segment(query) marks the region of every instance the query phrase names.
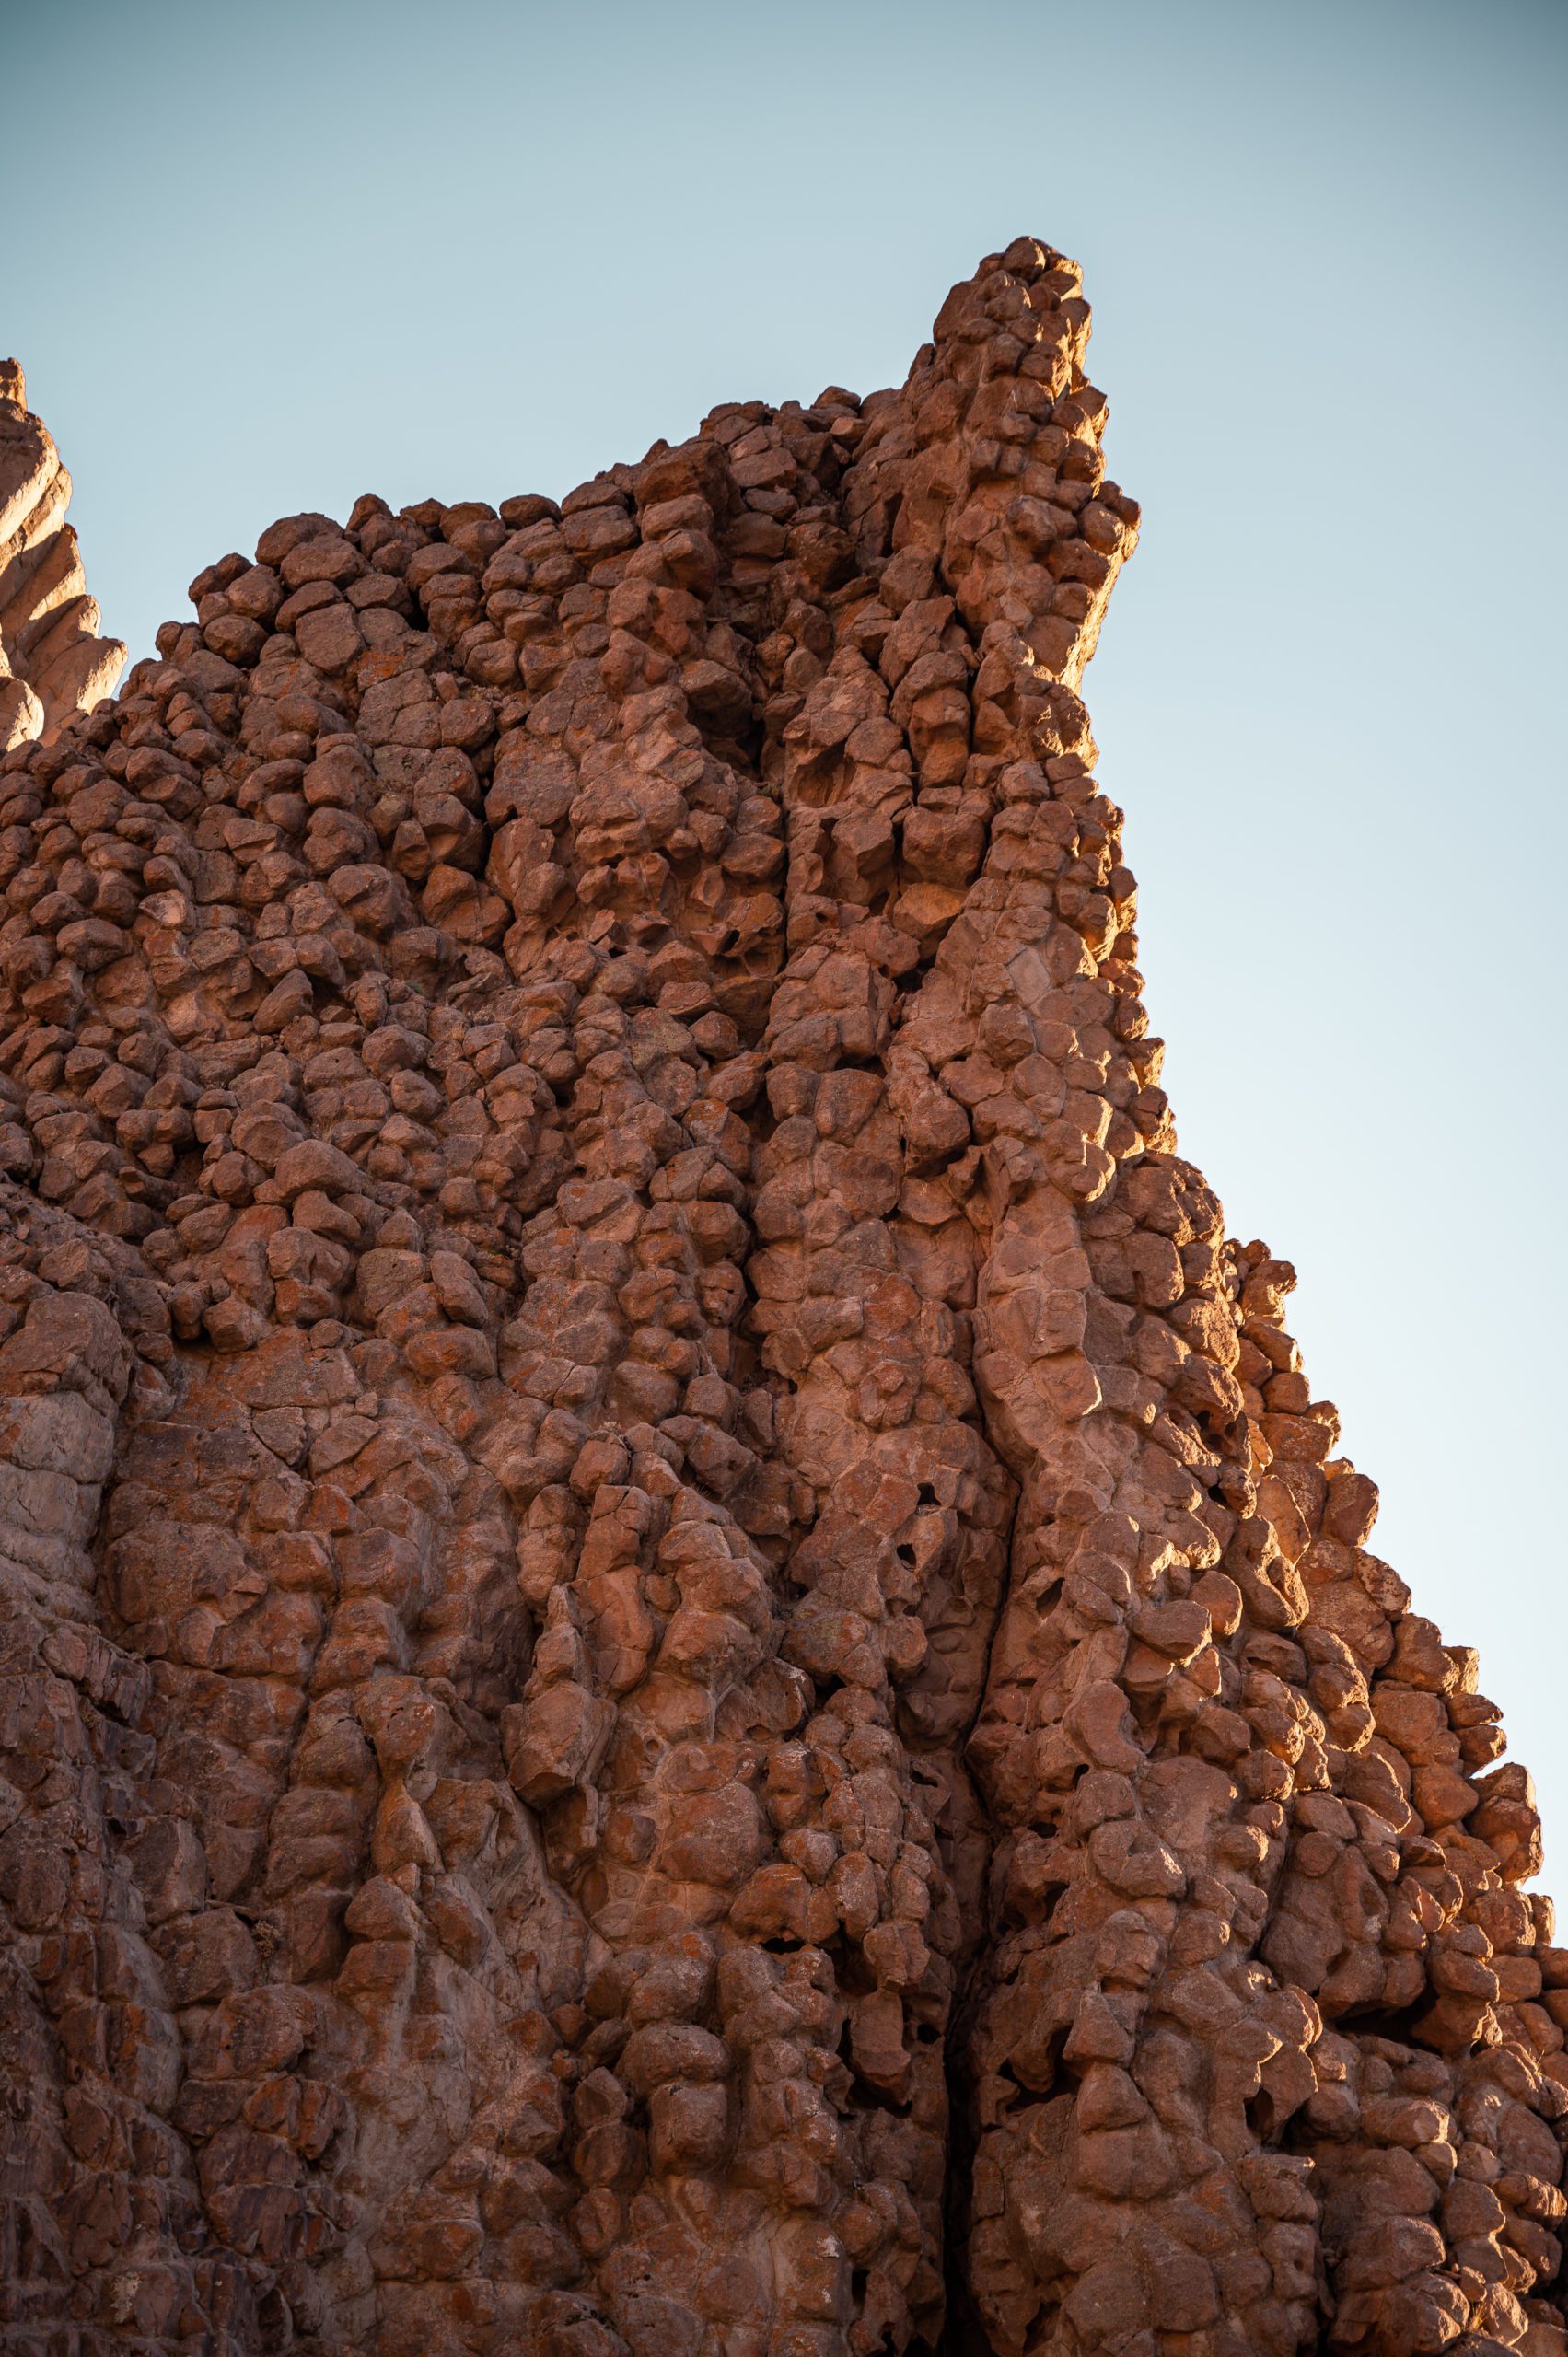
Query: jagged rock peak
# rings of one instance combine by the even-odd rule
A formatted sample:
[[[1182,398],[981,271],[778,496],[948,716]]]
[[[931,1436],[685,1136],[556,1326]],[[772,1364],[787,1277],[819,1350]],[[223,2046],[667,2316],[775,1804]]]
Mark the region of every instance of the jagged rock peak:
[[[1106,475],[1077,270],[1025,238],[953,292],[901,389],[716,408],[695,435],[571,493],[291,516],[205,570],[120,700],[0,759],[0,1903],[9,1941],[0,2063],[14,2143],[6,2321],[26,2355],[388,2357],[1557,2357],[1568,1955],[1553,1945],[1533,1798],[1466,1646],[1446,1643],[1370,1542],[1376,1504],[1284,1323],[1290,1265],[1227,1233],[1217,1196],[1178,1149],[1138,971],[1135,889],[1077,691],[1138,510]]]

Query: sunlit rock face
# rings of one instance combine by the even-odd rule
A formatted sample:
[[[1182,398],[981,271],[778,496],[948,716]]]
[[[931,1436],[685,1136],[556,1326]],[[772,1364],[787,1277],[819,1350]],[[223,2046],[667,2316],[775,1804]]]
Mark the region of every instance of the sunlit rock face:
[[[71,479],[43,423],[27,410],[24,373],[15,361],[0,361],[0,752],[33,739],[52,739],[67,718],[90,707],[111,691],[126,658],[123,643],[97,636],[100,616],[97,601],[87,593],[75,531],[64,519],[72,492]]]
[[[1534,1806],[1465,1648],[1446,1645],[1369,1545],[1377,1493],[1344,1457],[1283,1321],[1289,1265],[1226,1235],[1217,1197],[1178,1152],[1135,962],[1134,887],[1076,691],[1138,511],[1105,475],[1077,271],[1025,238],[952,292],[901,389],[715,409],[696,435],[570,494],[287,517],[207,570],[121,697],[0,761],[1,1506],[9,2187],[6,2346],[29,2357],[172,2352],[584,2357],[1240,2357],[1564,2350],[1557,2308],[1568,1954],[1552,1947]]]

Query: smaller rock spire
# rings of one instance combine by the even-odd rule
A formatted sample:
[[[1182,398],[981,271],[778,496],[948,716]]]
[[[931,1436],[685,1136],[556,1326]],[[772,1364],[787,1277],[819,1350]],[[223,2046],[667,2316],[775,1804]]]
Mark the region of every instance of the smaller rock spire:
[[[15,359],[0,360],[0,751],[25,740],[52,737],[73,711],[87,709],[111,691],[126,658],[124,644],[98,636],[100,609],[87,590],[75,531],[64,519],[73,484],[42,421],[27,410],[25,373]]]

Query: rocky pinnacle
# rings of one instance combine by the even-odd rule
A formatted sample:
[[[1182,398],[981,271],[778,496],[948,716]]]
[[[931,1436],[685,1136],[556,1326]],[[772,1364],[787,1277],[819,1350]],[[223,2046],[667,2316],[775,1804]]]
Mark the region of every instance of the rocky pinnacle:
[[[4,434],[8,750],[0,761],[0,1946],[7,2177],[0,2311],[13,2357],[1559,2357],[1568,1952],[1553,1947],[1533,1797],[1464,1645],[1447,1644],[1371,1543],[1377,1492],[1349,1460],[1284,1323],[1290,1265],[1226,1234],[1219,1200],[1178,1148],[1137,970],[1134,886],[1078,691],[1138,510],[1105,474],[1078,270],[1026,238],[953,290],[900,389],[716,408],[695,435],[570,493],[289,517],[208,568],[113,703],[67,532],[57,459],[14,389]]]
[[[0,751],[34,738],[53,737],[66,717],[95,703],[111,691],[126,658],[123,643],[97,637],[100,610],[86,589],[75,532],[64,519],[72,493],[72,482],[42,422],[27,410],[24,375],[16,361],[0,361]]]

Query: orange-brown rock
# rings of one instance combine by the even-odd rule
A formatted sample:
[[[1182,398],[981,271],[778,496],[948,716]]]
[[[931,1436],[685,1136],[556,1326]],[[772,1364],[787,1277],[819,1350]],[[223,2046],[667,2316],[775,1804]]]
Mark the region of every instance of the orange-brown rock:
[[[0,360],[0,752],[32,739],[52,739],[66,716],[89,708],[110,692],[125,661],[124,644],[97,636],[100,616],[97,602],[87,593],[75,531],[64,519],[73,486],[48,430],[26,407],[25,379],[17,363]]]
[[[1557,2356],[1568,1954],[1553,1946],[1532,1796],[1463,1646],[1447,1646],[1371,1545],[1376,1490],[1344,1457],[1283,1321],[1289,1265],[1226,1236],[1217,1198],[1177,1149],[1136,970],[1133,886],[1077,691],[1137,510],[1105,475],[1076,269],[1025,238],[954,290],[900,390],[718,408],[693,436],[570,494],[287,517],[206,571],[121,697],[0,762],[1,1487],[3,1638],[6,2348],[27,2357],[373,2351],[380,2357],[832,2357],[944,2349],[970,2356]]]

